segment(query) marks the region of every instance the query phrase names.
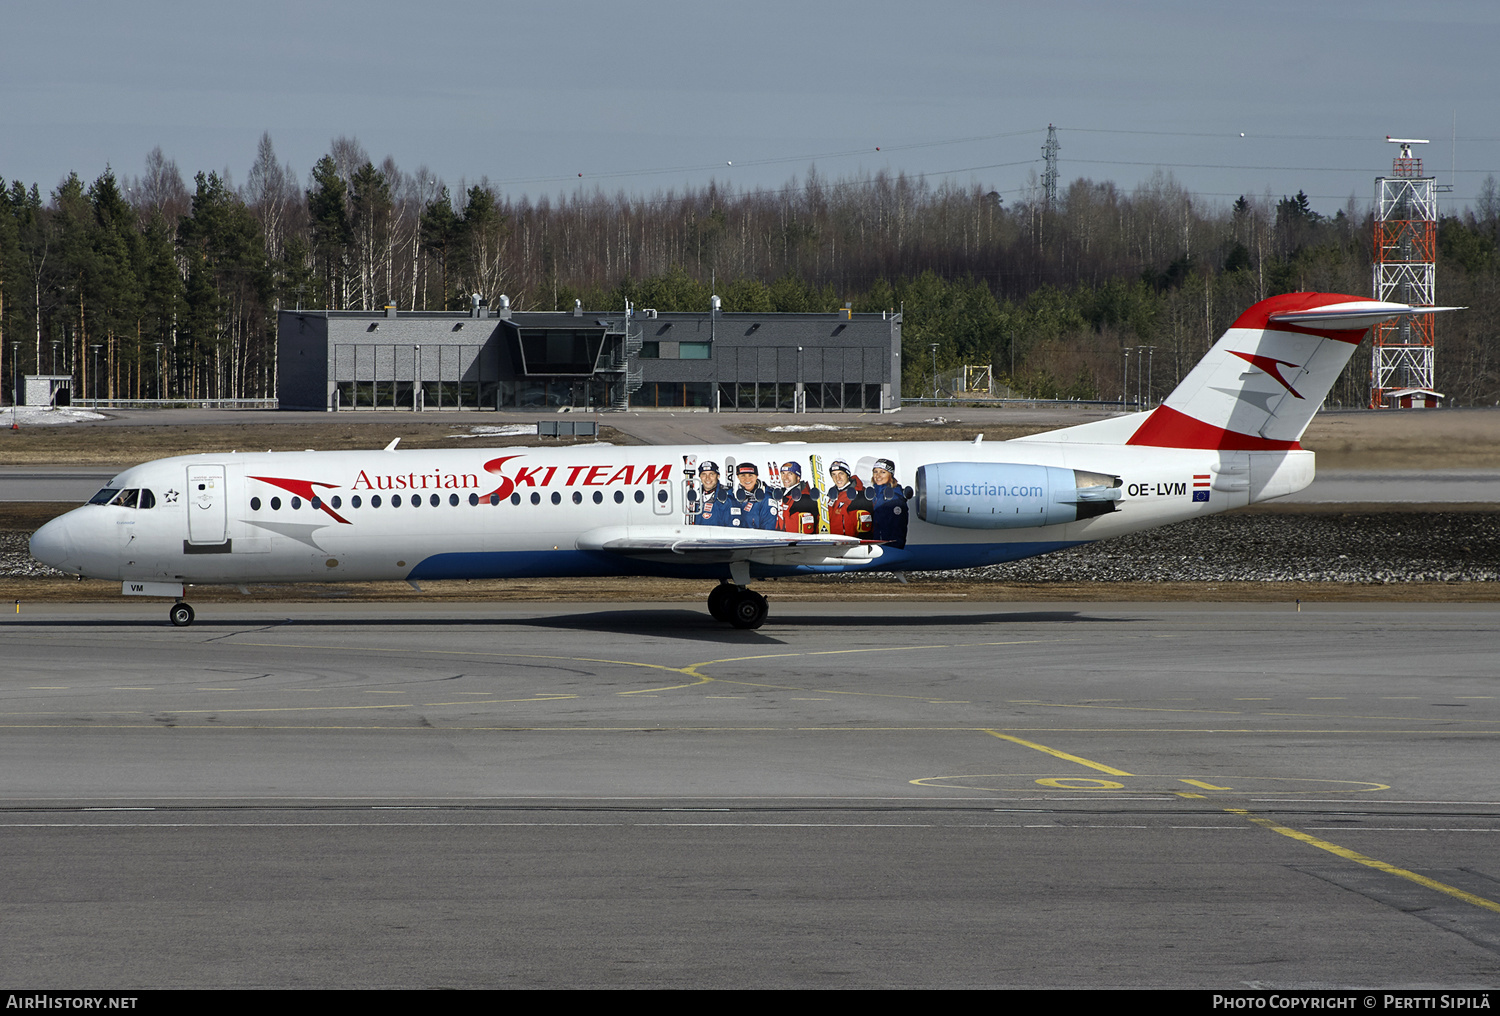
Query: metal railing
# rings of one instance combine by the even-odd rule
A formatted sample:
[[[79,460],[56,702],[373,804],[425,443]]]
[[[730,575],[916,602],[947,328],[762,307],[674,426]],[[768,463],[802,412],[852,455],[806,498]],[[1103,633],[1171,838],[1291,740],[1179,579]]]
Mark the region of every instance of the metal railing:
[[[1117,407],[1124,411],[1136,411],[1156,404],[1149,401],[1143,405],[1135,400],[1106,399],[1100,400],[1027,398],[985,398],[944,396],[946,397],[904,398],[900,400],[902,406],[957,406],[974,407],[995,406],[1060,405]]]
[[[598,420],[564,420],[550,419],[537,421],[537,433],[539,437],[588,437],[597,439],[599,431]]]
[[[105,409],[197,408],[206,409],[257,410],[278,409],[278,398],[216,399],[107,399],[73,398],[69,406],[76,408]]]

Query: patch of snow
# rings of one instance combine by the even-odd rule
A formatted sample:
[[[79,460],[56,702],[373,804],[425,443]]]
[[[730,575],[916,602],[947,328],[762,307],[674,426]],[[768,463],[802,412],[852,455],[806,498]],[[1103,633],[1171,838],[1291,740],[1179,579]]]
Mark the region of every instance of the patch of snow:
[[[822,424],[800,425],[794,424],[775,426],[766,429],[771,433],[784,433],[818,431],[837,431],[844,428],[834,425]]]
[[[502,437],[532,435],[537,435],[537,424],[521,424],[514,424],[475,426],[470,428],[471,433],[450,435],[451,437],[463,439],[486,437]]]
[[[50,426],[92,420],[107,419],[105,415],[91,411],[64,407],[21,406],[6,408],[0,411],[0,427],[7,427],[14,421],[20,426]]]

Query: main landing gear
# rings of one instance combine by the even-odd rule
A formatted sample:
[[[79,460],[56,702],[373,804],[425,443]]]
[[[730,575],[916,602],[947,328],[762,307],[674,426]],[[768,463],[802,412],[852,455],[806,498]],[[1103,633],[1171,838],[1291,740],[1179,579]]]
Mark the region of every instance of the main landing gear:
[[[193,609],[187,602],[177,601],[169,609],[169,620],[173,626],[184,627],[191,625],[194,621],[195,613]]]
[[[768,604],[764,596],[746,587],[738,586],[730,582],[723,582],[712,590],[708,597],[707,604],[710,613],[715,619],[729,623],[739,629],[756,629],[762,625],[768,615]]]

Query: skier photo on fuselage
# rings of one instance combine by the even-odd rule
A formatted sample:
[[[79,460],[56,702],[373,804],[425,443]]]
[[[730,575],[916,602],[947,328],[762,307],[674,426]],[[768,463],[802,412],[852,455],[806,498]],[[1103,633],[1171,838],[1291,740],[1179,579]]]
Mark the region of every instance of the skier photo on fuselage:
[[[782,531],[808,534],[817,533],[819,524],[818,506],[819,491],[802,479],[801,464],[795,461],[786,461],[779,467],[781,486],[772,488],[771,495],[778,505],[777,530]]]
[[[704,460],[698,467],[698,488],[689,490],[689,511],[691,524],[707,526],[729,527],[733,525],[731,521],[732,495],[728,488],[721,481],[718,464],[711,460]]]
[[[828,522],[828,530],[831,534],[869,538],[872,526],[871,505],[864,492],[864,485],[845,460],[835,459],[829,466],[830,485],[824,500],[824,508]]]
[[[871,503],[872,527],[869,538],[887,543],[897,548],[904,548],[909,520],[908,492],[896,482],[894,462],[888,458],[879,458],[871,468],[871,482],[864,490]]]
[[[752,462],[743,462],[737,468],[736,474],[738,482],[730,512],[732,526],[762,530],[777,530],[776,503],[772,498],[770,490],[759,478],[758,468]]]

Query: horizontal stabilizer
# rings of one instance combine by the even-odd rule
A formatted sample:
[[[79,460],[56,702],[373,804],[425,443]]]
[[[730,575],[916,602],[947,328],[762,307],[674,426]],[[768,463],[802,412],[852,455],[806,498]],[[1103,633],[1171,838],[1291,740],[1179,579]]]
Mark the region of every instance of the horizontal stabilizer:
[[[1272,313],[1268,315],[1268,321],[1332,330],[1361,331],[1396,316],[1421,315],[1465,309],[1461,307],[1416,306],[1370,300],[1357,300],[1305,310]]]

